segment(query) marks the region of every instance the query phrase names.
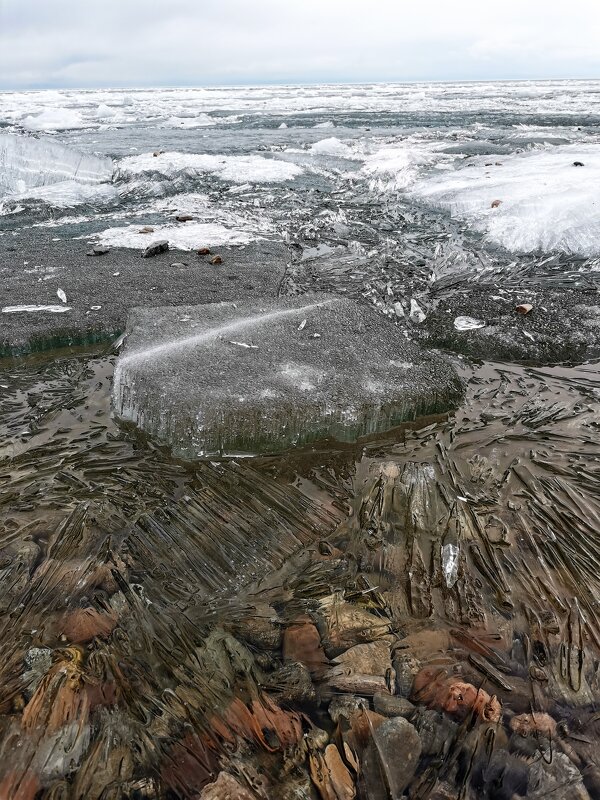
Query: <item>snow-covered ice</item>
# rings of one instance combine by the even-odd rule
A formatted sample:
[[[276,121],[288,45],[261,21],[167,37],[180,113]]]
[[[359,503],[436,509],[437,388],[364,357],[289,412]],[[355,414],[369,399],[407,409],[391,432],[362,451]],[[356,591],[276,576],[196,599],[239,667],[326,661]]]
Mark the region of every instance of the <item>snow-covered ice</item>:
[[[584,256],[600,255],[600,144],[547,147],[491,160],[488,156],[469,159],[470,167],[461,165],[456,169],[422,179],[410,190],[414,197],[469,223],[493,242],[515,252],[557,251]],[[574,162],[581,162],[584,166],[574,166]]]

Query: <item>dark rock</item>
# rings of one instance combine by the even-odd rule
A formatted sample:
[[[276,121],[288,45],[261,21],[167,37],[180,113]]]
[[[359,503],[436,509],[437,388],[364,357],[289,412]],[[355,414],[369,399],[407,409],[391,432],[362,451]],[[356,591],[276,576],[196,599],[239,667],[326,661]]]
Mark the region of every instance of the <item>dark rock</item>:
[[[423,755],[430,755],[435,757],[446,754],[454,741],[458,727],[457,723],[441,712],[419,708],[411,721],[419,734],[421,741]]]
[[[539,798],[548,797],[554,800],[589,800],[589,794],[583,783],[582,775],[566,754],[554,751],[550,760],[538,759],[530,767],[528,787],[528,796]]]
[[[141,234],[146,234],[154,232],[154,228],[150,226],[145,226],[137,231]]]
[[[212,254],[209,248],[205,247],[204,247],[197,250],[198,255],[203,256]]]
[[[575,161],[574,163],[573,161],[573,166],[578,167],[583,167],[584,165],[584,163],[580,161]]]
[[[496,199],[491,203],[491,207],[493,208],[497,208],[502,204],[502,200]]]
[[[279,702],[310,702],[315,700],[315,692],[310,673],[307,667],[299,662],[293,662],[285,665],[268,676],[263,684],[268,691],[276,695]]]
[[[398,799],[414,777],[421,751],[421,741],[417,732],[411,724],[401,717],[397,717],[385,721],[373,731],[371,739],[365,753],[363,765],[365,783],[370,800],[386,800],[390,797]]]
[[[402,717],[409,718],[415,710],[415,706],[408,700],[402,697],[397,696],[384,693],[376,693],[373,697],[374,711],[387,717]]]
[[[176,216],[176,221],[180,222],[184,222],[193,221],[194,219],[195,218],[191,215],[187,214],[181,214]]]
[[[333,722],[337,724],[342,719],[349,720],[360,711],[368,708],[368,703],[365,699],[351,695],[340,695],[333,698],[329,704],[328,708],[328,712]]]
[[[169,244],[167,240],[160,240],[155,242],[154,242],[145,249],[142,253],[142,258],[152,257],[169,250]]]

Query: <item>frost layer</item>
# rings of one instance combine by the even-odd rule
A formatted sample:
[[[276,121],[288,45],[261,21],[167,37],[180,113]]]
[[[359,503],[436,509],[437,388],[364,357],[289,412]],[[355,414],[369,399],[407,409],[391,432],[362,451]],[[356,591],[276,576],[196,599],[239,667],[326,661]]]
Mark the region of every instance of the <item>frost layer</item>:
[[[91,185],[111,181],[113,169],[112,160],[83,153],[50,140],[9,134],[0,134],[0,195],[9,194],[24,196],[31,189],[75,181],[79,184]],[[69,195],[74,194],[72,185],[67,187]]]
[[[495,243],[515,252],[556,251],[583,256],[600,256],[600,145],[571,145],[524,153],[491,161],[489,156],[468,160],[472,166],[441,174],[418,183],[412,191],[413,196],[433,206],[447,211],[454,217],[468,222]],[[574,166],[574,162],[581,162],[584,166]]]
[[[173,225],[155,225],[152,235],[140,233],[140,225],[110,228],[99,234],[98,243],[106,246],[144,249],[153,242],[159,240],[167,240],[171,248],[183,250],[192,250],[207,246],[246,244],[257,238],[247,231],[236,229],[230,229],[218,223],[188,223]]]

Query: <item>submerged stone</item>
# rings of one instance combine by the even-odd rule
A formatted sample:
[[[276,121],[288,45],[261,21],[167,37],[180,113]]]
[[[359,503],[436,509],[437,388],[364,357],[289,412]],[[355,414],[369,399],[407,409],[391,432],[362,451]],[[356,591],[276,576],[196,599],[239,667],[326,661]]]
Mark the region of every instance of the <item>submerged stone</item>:
[[[462,395],[462,385],[452,366],[439,355],[425,352],[405,338],[400,329],[371,309],[342,298],[325,295],[310,295],[280,300],[132,310],[129,317],[127,344],[115,370],[113,403],[117,418],[131,423],[172,449],[175,455],[192,459],[215,453],[269,453],[329,436],[348,443],[364,435],[385,431],[401,423],[426,414],[444,412],[456,406]]]

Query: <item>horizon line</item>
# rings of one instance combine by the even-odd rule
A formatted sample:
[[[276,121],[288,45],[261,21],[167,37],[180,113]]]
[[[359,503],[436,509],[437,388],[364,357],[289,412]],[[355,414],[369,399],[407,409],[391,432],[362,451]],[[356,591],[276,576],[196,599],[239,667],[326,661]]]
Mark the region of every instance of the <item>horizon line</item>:
[[[100,90],[113,91],[117,90],[128,91],[152,90],[205,89],[230,89],[276,87],[284,88],[320,86],[347,86],[392,85],[447,84],[506,83],[543,83],[600,81],[600,76],[573,77],[464,78],[441,79],[431,78],[408,79],[346,80],[312,80],[304,81],[296,80],[276,82],[271,81],[238,83],[169,84],[108,85],[104,84],[74,85],[35,84],[25,88],[8,87],[0,84],[0,92],[23,92],[56,91],[87,91]]]

